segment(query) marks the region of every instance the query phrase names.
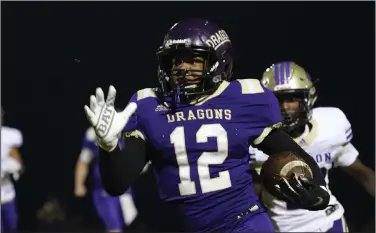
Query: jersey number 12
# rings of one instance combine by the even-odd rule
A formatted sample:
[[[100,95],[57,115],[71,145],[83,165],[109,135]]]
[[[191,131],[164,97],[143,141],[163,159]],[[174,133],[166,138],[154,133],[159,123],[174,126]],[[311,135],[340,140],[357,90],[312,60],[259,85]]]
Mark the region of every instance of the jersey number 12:
[[[228,140],[227,133],[221,124],[203,124],[196,133],[196,143],[207,143],[209,137],[216,137],[217,141],[217,152],[203,152],[197,160],[197,166],[199,181],[201,187],[202,193],[206,193],[225,189],[231,187],[231,181],[229,171],[220,171],[218,177],[210,178],[209,164],[222,164],[228,156]],[[185,132],[183,126],[177,126],[170,135],[170,140],[174,147],[176,157],[179,170],[180,181],[179,186],[180,195],[184,196],[196,194],[196,187],[195,182],[191,180],[190,169],[190,164],[188,160],[188,156],[186,151]]]

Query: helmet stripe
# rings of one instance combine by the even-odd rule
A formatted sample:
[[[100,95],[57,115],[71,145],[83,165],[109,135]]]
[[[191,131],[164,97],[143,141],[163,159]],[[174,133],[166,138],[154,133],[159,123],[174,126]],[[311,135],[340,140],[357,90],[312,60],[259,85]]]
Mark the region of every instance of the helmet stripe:
[[[289,83],[290,73],[290,71],[291,67],[290,69],[291,63],[292,62],[285,62],[287,63],[286,66],[286,71],[285,82],[288,83]]]
[[[274,71],[275,73],[276,85],[278,85],[282,84],[281,71],[282,69],[280,68],[282,68],[280,64],[281,63],[277,63],[276,65],[275,63],[275,71]]]
[[[280,68],[280,78],[279,76],[280,82],[281,84],[285,84],[284,75],[285,70],[285,66],[284,62],[283,62],[279,64]]]
[[[279,85],[279,81],[278,74],[279,76],[278,69],[278,64],[274,64],[274,75],[275,85]]]

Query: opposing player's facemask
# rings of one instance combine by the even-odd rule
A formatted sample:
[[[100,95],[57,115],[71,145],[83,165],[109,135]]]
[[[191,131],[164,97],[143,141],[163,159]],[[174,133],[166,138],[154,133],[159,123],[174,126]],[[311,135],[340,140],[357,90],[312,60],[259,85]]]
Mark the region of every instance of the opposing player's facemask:
[[[283,120],[283,128],[290,133],[308,123],[311,118],[313,105],[317,98],[317,96],[315,88],[308,73],[301,67],[293,62],[280,62],[273,65],[264,72],[261,82],[262,82],[264,86],[273,91],[281,104],[281,113]]]
[[[281,92],[276,94],[276,98],[277,97],[280,103],[281,113],[283,120],[283,128],[288,131],[292,131],[296,128],[306,124],[310,119],[311,109],[308,104],[306,100],[308,99],[305,92],[301,92],[285,93]]]

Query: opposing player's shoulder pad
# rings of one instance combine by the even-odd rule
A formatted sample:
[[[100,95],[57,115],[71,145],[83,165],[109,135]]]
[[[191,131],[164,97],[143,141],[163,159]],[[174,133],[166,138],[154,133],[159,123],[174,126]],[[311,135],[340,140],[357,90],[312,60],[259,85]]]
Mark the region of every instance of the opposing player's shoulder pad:
[[[86,130],[85,138],[89,141],[94,141],[96,140],[96,136],[95,131],[93,127],[91,127]]]
[[[132,96],[130,102],[135,102],[143,100],[149,98],[157,98],[157,96],[154,88],[146,88],[138,91]]]
[[[22,146],[23,142],[23,136],[20,130],[16,129],[17,128],[7,127],[3,126],[6,132],[8,140],[12,143],[12,146],[18,147]]]
[[[312,114],[312,118],[318,122],[325,122],[326,128],[337,132],[335,133],[344,137],[346,142],[350,142],[353,136],[351,124],[342,110],[338,108],[334,107],[317,107],[319,108],[314,108]]]
[[[240,83],[241,89],[241,93],[244,94],[256,94],[265,92],[263,87],[261,83],[258,79],[237,79],[239,80],[235,80]]]

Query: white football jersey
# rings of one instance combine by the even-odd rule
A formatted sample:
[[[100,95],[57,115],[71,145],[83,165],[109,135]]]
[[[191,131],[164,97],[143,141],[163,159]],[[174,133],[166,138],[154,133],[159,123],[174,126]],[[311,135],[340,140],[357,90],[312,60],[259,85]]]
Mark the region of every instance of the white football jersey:
[[[312,118],[310,122],[312,125],[311,131],[306,125],[306,131],[299,137],[294,140],[313,157],[319,166],[325,178],[328,185],[329,183],[328,172],[331,168],[339,166],[345,167],[351,165],[357,158],[358,152],[350,142],[352,135],[351,125],[345,115],[340,109],[331,107],[321,107],[313,109]],[[269,210],[269,214],[276,226],[276,231],[287,232],[325,232],[331,228],[334,221],[341,218],[344,213],[343,207],[331,193],[330,204],[335,206],[321,211],[310,211],[302,209],[298,209],[293,206],[275,198],[264,190],[260,194],[265,205]],[[262,162],[266,161],[269,156],[256,149],[250,147],[250,154],[252,162],[258,173],[261,167]]]
[[[11,202],[15,197],[15,191],[10,175],[9,171],[14,170],[14,166],[18,165],[20,169],[20,164],[13,159],[9,154],[12,147],[20,147],[23,142],[22,134],[18,129],[2,126],[1,129],[1,178],[0,182],[1,190],[1,203]]]

